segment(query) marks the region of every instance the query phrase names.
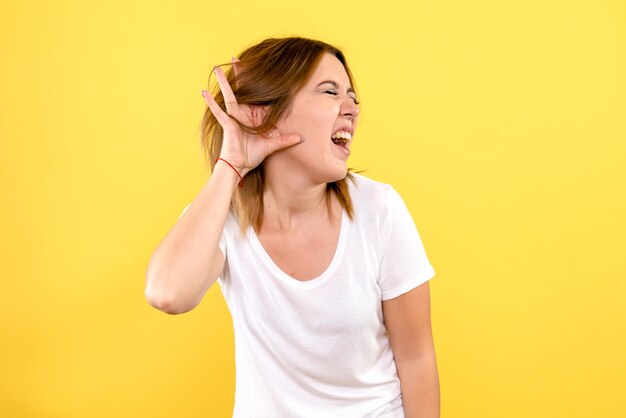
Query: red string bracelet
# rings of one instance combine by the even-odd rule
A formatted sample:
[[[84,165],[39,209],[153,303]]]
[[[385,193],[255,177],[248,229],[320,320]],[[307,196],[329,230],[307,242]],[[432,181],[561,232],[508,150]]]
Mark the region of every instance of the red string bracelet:
[[[226,163],[236,172],[240,179],[241,179],[239,183],[239,187],[243,187],[243,179],[242,177],[235,167],[227,161],[223,159],[218,157],[215,161],[216,164],[218,160],[224,161]]]

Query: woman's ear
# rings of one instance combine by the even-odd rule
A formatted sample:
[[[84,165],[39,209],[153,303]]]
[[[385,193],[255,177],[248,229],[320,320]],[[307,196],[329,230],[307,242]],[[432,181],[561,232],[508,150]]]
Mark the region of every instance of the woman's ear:
[[[252,105],[250,106],[251,116],[251,120],[254,127],[258,127],[259,126],[263,123],[268,112],[269,111],[268,106],[262,106]]]

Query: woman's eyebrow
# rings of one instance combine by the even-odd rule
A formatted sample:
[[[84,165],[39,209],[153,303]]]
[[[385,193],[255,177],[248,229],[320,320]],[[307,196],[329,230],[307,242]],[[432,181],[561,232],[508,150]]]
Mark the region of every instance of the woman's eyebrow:
[[[338,83],[334,82],[336,81],[329,80],[325,80],[327,81],[323,81],[317,85],[317,87],[321,86],[323,84],[327,83],[332,84],[335,88],[339,88]],[[349,87],[347,90],[348,94],[350,92],[356,93],[352,87],[353,86],[349,86]]]

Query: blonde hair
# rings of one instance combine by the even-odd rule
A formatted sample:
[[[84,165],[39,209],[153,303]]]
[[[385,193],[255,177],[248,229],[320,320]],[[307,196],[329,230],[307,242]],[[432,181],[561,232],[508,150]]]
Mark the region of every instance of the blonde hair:
[[[245,132],[257,134],[268,132],[288,109],[295,95],[306,83],[324,53],[329,53],[337,57],[344,67],[352,86],[356,88],[354,81],[343,53],[337,48],[321,41],[298,37],[270,38],[248,48],[240,54],[237,66],[237,75],[230,67],[225,73],[228,81],[239,104],[269,106],[266,116],[259,126],[251,127],[245,125],[233,118]],[[230,207],[239,220],[242,237],[250,225],[259,230],[263,220],[263,193],[266,187],[263,162],[245,175],[243,187],[238,187]],[[206,160],[212,171],[221,152],[223,133],[223,128],[207,106],[201,122],[201,143],[205,154]],[[354,211],[347,181],[355,182],[352,168],[348,168],[348,173],[343,179],[327,183],[325,198],[330,219],[334,221],[331,206],[331,194],[333,192],[351,220],[354,216]],[[225,109],[224,98],[218,86],[212,94],[222,109]]]

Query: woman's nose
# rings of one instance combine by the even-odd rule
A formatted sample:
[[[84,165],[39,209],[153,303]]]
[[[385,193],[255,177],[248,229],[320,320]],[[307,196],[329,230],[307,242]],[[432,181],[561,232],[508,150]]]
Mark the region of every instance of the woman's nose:
[[[343,116],[350,119],[355,119],[359,114],[359,109],[358,105],[354,102],[352,98],[348,97],[344,102],[343,104],[342,111],[342,116]]]

